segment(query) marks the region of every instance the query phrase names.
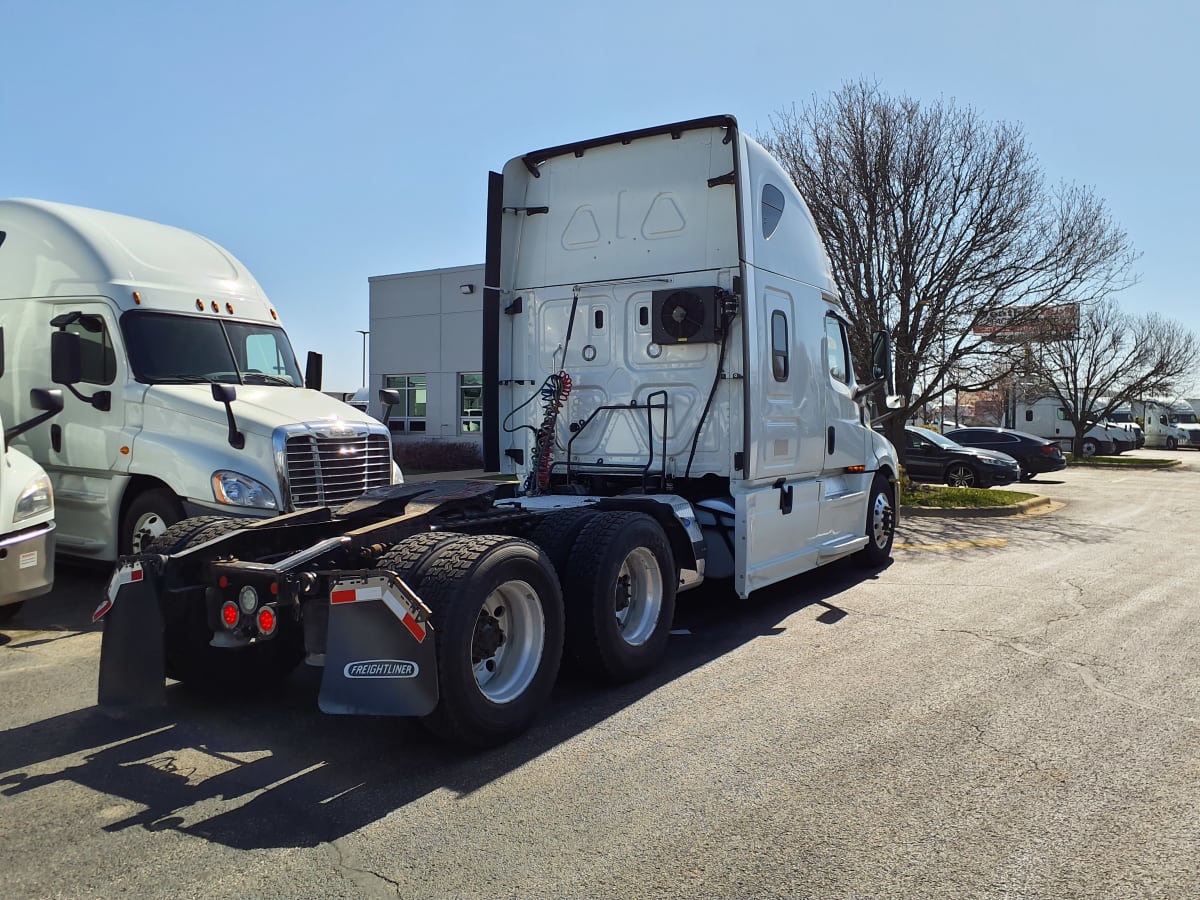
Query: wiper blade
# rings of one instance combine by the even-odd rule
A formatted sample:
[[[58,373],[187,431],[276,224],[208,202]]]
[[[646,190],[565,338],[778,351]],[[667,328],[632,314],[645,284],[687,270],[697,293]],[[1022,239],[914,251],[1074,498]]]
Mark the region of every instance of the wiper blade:
[[[153,378],[153,383],[161,384],[202,383],[217,383],[216,379],[206,375],[182,374],[170,375],[158,376]]]
[[[293,387],[298,386],[293,380],[287,377],[268,373],[254,372],[243,372],[242,377],[243,383],[260,382],[264,384],[286,386]]]

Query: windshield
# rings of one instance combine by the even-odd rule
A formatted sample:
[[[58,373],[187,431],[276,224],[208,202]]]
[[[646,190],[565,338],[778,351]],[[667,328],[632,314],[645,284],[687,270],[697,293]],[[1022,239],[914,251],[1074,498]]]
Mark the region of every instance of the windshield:
[[[145,312],[129,312],[122,317],[121,324],[134,374],[138,381],[149,383],[185,383],[218,382],[240,384],[260,384],[296,387],[304,383],[285,332],[278,326],[190,316]]]
[[[1198,421],[1195,412],[1181,412],[1174,414],[1171,418],[1173,424],[1194,424]]]

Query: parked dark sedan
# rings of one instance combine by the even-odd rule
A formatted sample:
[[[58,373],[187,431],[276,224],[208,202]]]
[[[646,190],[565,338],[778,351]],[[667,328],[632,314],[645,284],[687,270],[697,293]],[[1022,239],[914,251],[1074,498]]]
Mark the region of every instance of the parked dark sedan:
[[[947,484],[953,486],[983,488],[1013,483],[1021,476],[1018,462],[1006,453],[964,446],[947,437],[927,429],[911,426],[905,426],[906,444],[904,458],[905,468],[912,480]]]
[[[946,436],[958,443],[967,446],[1002,452],[1016,459],[1020,467],[1022,481],[1031,480],[1038,474],[1062,470],[1068,465],[1058,445],[1039,437],[1016,430],[997,427],[967,427],[947,431]]]

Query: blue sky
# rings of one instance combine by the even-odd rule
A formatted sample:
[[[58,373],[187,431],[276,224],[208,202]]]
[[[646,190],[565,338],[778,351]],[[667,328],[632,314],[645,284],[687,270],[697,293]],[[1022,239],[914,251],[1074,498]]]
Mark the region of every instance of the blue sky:
[[[992,119],[1020,123],[1048,178],[1091,185],[1141,252],[1139,284],[1120,296],[1132,312],[1158,311],[1200,332],[1194,263],[1200,246],[1200,114],[1200,4],[1151,0],[1135,3],[1011,0],[1004,4],[920,2],[627,2],[536,4],[481,2],[227,2],[0,0],[0,196],[41,198],[107,209],[192,229],[222,244],[249,266],[278,308],[298,350],[324,352],[327,390],[354,390],[361,379],[362,340],[355,330],[368,328],[368,276],[482,262],[487,171],[530,149],[714,113],[733,113],[751,133],[766,130],[772,113],[861,78],[876,80],[885,91],[925,100],[950,97]]]

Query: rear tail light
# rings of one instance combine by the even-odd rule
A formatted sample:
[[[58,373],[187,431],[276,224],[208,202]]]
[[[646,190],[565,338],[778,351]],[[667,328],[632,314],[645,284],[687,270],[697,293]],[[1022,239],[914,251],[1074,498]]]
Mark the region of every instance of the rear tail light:
[[[240,619],[240,610],[236,602],[230,601],[226,601],[221,608],[221,616],[222,624],[228,629],[232,629],[236,627]]]
[[[261,635],[267,636],[272,635],[277,626],[277,617],[274,610],[268,606],[263,606],[258,612],[256,619],[258,629]]]

